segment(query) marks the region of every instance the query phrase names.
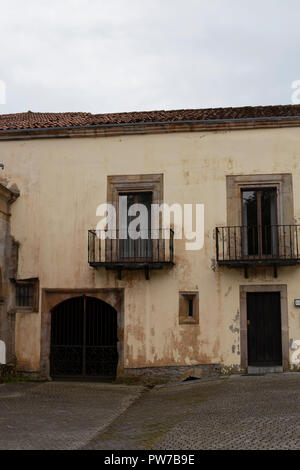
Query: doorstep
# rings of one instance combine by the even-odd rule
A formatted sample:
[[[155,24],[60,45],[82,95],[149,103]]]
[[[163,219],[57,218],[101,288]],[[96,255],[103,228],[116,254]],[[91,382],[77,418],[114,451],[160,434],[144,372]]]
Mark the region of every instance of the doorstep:
[[[248,366],[248,375],[262,375],[272,373],[282,373],[283,371],[283,366]]]

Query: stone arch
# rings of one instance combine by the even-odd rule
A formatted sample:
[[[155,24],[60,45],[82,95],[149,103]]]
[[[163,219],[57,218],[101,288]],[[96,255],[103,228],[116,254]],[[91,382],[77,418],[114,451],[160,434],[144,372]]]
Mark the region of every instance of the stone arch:
[[[117,328],[117,310],[106,302],[91,295],[84,295],[67,299],[55,306],[51,311],[51,335],[50,358],[50,369],[51,377],[68,376],[89,377],[94,376],[115,379],[118,360],[117,345],[118,341]]]
[[[53,308],[62,302],[71,298],[83,296],[83,295],[93,297],[103,301],[113,307],[117,312],[117,319],[118,327],[117,331],[118,341],[118,355],[119,359],[117,369],[117,377],[123,375],[124,365],[124,289],[120,288],[105,288],[101,289],[42,289],[41,325],[41,347],[40,368],[40,372],[43,377],[50,378],[50,355],[51,333],[51,312]]]

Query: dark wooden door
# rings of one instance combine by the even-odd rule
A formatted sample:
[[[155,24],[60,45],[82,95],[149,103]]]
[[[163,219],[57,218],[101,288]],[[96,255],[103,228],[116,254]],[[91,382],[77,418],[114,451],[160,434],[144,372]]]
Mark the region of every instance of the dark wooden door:
[[[117,313],[115,309],[106,303],[98,299],[84,296],[69,299],[61,303],[54,308],[51,314],[51,353],[50,357],[51,373],[52,377],[61,376],[78,376],[83,377],[87,376],[110,377],[115,377],[118,362],[117,341]]]
[[[282,344],[281,321],[280,296],[280,292],[266,292],[262,293],[247,293],[247,297],[248,349],[248,365],[257,366],[269,366],[282,365]]]

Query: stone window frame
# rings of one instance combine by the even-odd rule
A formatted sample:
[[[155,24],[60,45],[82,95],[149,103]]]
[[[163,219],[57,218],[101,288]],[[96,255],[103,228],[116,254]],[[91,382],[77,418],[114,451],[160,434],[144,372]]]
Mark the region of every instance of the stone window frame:
[[[129,192],[152,192],[152,202],[160,205],[163,201],[163,174],[137,174],[135,175],[117,175],[107,176],[107,202],[113,204],[118,211],[119,194]]]
[[[277,188],[277,220],[278,225],[294,225],[294,213],[293,190],[292,173],[281,173],[279,174],[233,175],[226,175],[227,213],[227,226],[242,226],[242,204],[241,191],[244,189],[250,189]]]
[[[282,363],[283,371],[287,371],[289,368],[289,338],[288,315],[287,290],[287,285],[281,284],[283,285],[240,285],[240,339],[241,361],[241,369],[246,372],[248,368],[248,355],[247,324],[247,293],[250,292],[258,293],[267,292],[280,292],[281,320],[282,346]]]
[[[179,291],[179,325],[199,325],[199,291]],[[189,300],[193,299],[193,317],[189,316]]]
[[[39,279],[37,278],[30,278],[28,279],[21,279],[15,280],[13,281],[15,288],[15,309],[17,312],[38,313],[39,311]],[[33,288],[33,301],[31,306],[21,306],[17,305],[17,301],[16,288],[19,286],[28,286]]]
[[[118,231],[119,225],[119,194],[126,193],[152,192],[152,204],[163,204],[164,174],[136,174],[134,175],[111,175],[107,176],[107,202],[113,205],[116,210],[116,228]],[[116,250],[118,249],[116,244],[111,244],[111,240],[106,239],[105,248],[106,252],[111,253],[111,256],[117,258]],[[160,249],[164,249],[164,239],[159,239]],[[162,229],[162,218],[160,214],[159,224]]]

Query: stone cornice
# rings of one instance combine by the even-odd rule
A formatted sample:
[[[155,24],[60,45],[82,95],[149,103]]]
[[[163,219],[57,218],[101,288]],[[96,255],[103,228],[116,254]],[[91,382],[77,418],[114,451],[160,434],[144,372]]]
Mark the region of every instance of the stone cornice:
[[[153,122],[122,124],[109,124],[81,127],[83,126],[73,127],[45,128],[0,130],[0,140],[20,140],[50,138],[93,137],[104,137],[128,135],[160,134],[182,132],[209,132],[260,129],[268,129],[292,127],[300,127],[300,115],[294,117],[290,117],[243,119],[221,120],[185,121],[159,122]]]

